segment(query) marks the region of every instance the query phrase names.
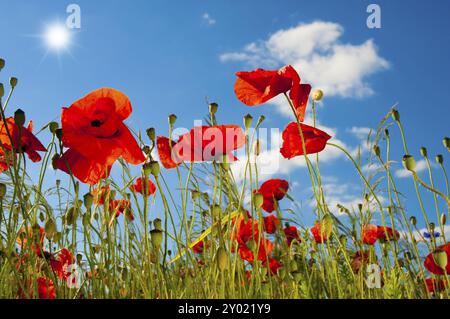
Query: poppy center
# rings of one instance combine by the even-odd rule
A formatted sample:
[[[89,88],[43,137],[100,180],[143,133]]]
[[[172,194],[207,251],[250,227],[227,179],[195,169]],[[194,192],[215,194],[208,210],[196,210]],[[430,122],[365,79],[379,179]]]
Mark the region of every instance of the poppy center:
[[[91,126],[96,127],[100,127],[103,123],[99,120],[93,120],[95,121],[91,121]]]

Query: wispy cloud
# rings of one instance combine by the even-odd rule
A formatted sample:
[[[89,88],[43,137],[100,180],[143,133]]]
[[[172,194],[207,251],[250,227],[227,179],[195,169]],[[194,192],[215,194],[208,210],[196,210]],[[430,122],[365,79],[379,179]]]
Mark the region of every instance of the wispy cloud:
[[[404,168],[403,168],[395,171],[395,176],[399,178],[406,178],[411,176],[411,172],[407,170]],[[425,160],[420,160],[416,162],[416,166],[415,171],[418,173],[427,169],[428,168],[427,164]]]
[[[235,61],[244,62],[253,67],[277,67],[284,64],[291,64],[300,72],[301,78],[315,87],[324,90],[327,96],[362,97],[373,94],[373,90],[367,80],[369,76],[378,71],[389,68],[389,62],[379,56],[374,40],[369,39],[361,44],[344,44],[339,41],[343,33],[343,27],[337,23],[318,21],[306,24],[300,24],[292,28],[279,30],[270,36],[266,40],[249,43],[241,51],[223,53],[220,57],[221,62]]]
[[[356,137],[361,140],[367,139],[368,135],[372,132],[371,128],[367,127],[354,127],[347,129],[347,131],[352,134]]]
[[[202,20],[208,25],[212,26],[212,25],[216,24],[216,20],[212,18],[210,14],[208,13],[204,13],[202,16]]]

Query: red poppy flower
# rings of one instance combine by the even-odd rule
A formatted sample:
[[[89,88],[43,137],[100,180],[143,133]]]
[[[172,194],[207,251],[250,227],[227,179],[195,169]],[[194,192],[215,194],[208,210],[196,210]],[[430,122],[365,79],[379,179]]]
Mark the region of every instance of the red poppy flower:
[[[163,166],[167,169],[171,169],[176,167],[181,164],[181,161],[172,157],[172,151],[176,143],[168,138],[163,136],[158,136],[157,139],[157,147],[159,158]]]
[[[245,219],[242,215],[238,220],[238,221],[235,232],[234,237],[237,241],[239,245],[245,244],[246,243],[250,240],[257,240],[259,236],[259,230],[258,232],[259,226],[258,221],[255,220],[250,218],[245,221]]]
[[[110,190],[109,186],[103,186],[99,189],[95,188],[92,192],[94,204],[95,203],[102,205],[104,204],[107,197],[110,196]]]
[[[290,246],[293,240],[298,240],[296,241],[300,242],[300,239],[297,228],[294,226],[289,226],[284,229],[284,231],[286,238],[288,246]]]
[[[437,264],[436,263],[434,258],[433,253],[429,253],[425,259],[424,264],[425,268],[432,273],[438,275],[444,275],[445,273],[443,269]],[[446,253],[447,257],[447,261],[446,270],[447,274],[450,274],[450,243],[448,243],[437,247],[437,248],[435,252],[438,251],[443,251]]]
[[[291,122],[284,130],[282,134],[283,143],[280,152],[284,158],[290,159],[297,156],[305,154],[303,152],[302,141],[297,122]],[[325,148],[327,141],[332,137],[324,132],[316,128],[309,126],[305,124],[301,124],[301,127],[305,144],[306,154],[312,154],[321,152]]]
[[[270,234],[274,234],[280,222],[275,215],[271,214],[271,215],[264,217],[264,229],[266,233]]]
[[[181,136],[176,144],[173,148],[173,154],[176,154],[176,158],[175,162],[181,161],[196,162],[200,162],[216,160],[221,160],[223,155],[228,155],[230,161],[234,161],[235,159],[231,152],[242,147],[245,143],[245,136],[242,128],[237,125],[217,125],[215,126],[199,126],[195,127],[188,133]]]
[[[37,279],[38,286],[38,290],[39,298],[42,299],[56,299],[56,292],[53,281],[52,280],[48,278],[41,277]]]
[[[389,240],[390,241],[395,241],[399,239],[400,238],[400,234],[396,229],[395,231],[390,227],[388,227],[378,226],[378,235],[377,235],[379,240],[384,242]]]
[[[300,121],[304,121],[304,115],[308,98],[311,88],[310,84],[300,84],[300,78],[298,74],[290,64],[278,70],[269,70],[257,69],[253,71],[245,72],[236,72],[238,78],[235,84],[234,89],[237,97],[240,101],[249,106],[261,105],[281,93],[285,93],[290,90],[290,97],[296,110],[297,115]]]
[[[15,123],[14,118],[10,117],[6,119],[7,125],[6,127],[3,121],[0,121],[0,141],[2,152],[3,157],[4,155],[3,149],[10,151],[12,151],[14,147],[14,152],[19,153],[26,153],[32,162],[38,162],[42,159],[38,152],[39,151],[45,152],[47,150],[38,139],[33,135],[32,130],[33,126],[31,120],[27,128],[21,128]],[[3,165],[10,165],[8,161],[3,161]],[[9,160],[14,160],[13,158]]]
[[[289,188],[289,184],[286,180],[278,179],[270,179],[262,184],[257,192],[262,195],[264,200],[263,202],[262,209],[270,213],[275,210],[275,206],[277,202],[284,198]]]
[[[272,242],[269,240],[261,238],[258,250],[258,257],[257,257],[259,261],[265,261],[272,251],[274,246]],[[245,244],[240,244],[238,249],[241,259],[245,260],[251,263],[254,261],[254,255],[251,249]]]
[[[199,254],[203,253],[204,249],[204,243],[203,241],[199,241],[199,242],[192,247],[192,248],[194,252]]]
[[[70,274],[70,272],[68,272],[68,267],[74,263],[75,259],[73,255],[68,249],[64,248],[63,248],[58,255],[58,258],[50,257],[50,258],[49,262],[52,269],[55,273],[60,279],[67,279]]]
[[[427,278],[426,281],[427,290],[431,293],[439,292],[445,290],[446,286],[446,282],[445,281],[441,279]]]
[[[156,190],[156,187],[152,181],[150,180],[147,181],[147,189],[145,189],[145,185],[143,180],[140,176],[138,179],[137,177],[135,184],[130,187],[133,192],[141,193],[143,195],[147,194],[147,196],[155,194]]]
[[[326,233],[323,229],[322,231],[321,222],[319,221],[318,220],[312,228],[311,227],[311,232],[314,238],[315,242],[320,244],[326,242],[328,238]]]
[[[114,212],[116,213],[116,217],[119,217],[121,213],[127,212],[126,217],[130,220],[134,220],[134,216],[133,215],[130,211],[131,204],[129,200],[123,199],[119,199],[117,200],[112,200],[110,203],[110,209]]]
[[[370,224],[366,225],[364,225],[362,229],[362,237],[363,243],[368,245],[372,245],[378,240],[379,236],[379,231],[378,226]]]
[[[128,128],[123,122],[131,114],[132,110],[131,104],[127,96],[116,90],[107,88],[103,88],[92,92],[74,103],[68,108],[63,108],[61,118],[63,134],[62,140],[64,146],[76,151],[77,156],[104,167],[109,167],[120,157],[132,164],[138,164],[143,162],[145,158],[139,146]],[[79,175],[86,176],[85,168],[93,166],[85,164],[79,169],[83,169],[83,174],[77,174],[78,167],[72,167],[71,171],[75,176]],[[97,173],[95,177],[99,179],[103,177]],[[92,177],[93,174],[88,174]]]
[[[275,275],[277,274],[279,269],[282,268],[282,265],[277,259],[273,258],[269,258],[269,264],[270,274]],[[264,266],[266,267],[267,266],[267,262],[264,262],[263,265]]]

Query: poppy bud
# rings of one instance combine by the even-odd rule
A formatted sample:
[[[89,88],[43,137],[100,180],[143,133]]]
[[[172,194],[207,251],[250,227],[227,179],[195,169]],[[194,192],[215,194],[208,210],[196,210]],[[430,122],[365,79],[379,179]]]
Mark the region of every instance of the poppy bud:
[[[158,162],[156,161],[152,161],[151,163],[150,161],[150,166],[151,174],[154,176],[158,176],[160,171],[160,166]]]
[[[63,133],[62,129],[58,128],[59,129],[56,129],[55,133],[56,137],[60,140],[62,140],[63,134]]]
[[[214,115],[214,113],[215,115],[218,109],[218,104],[213,102],[214,103],[210,103],[209,106],[209,112]]]
[[[442,213],[440,217],[440,219],[441,225],[445,225],[446,221],[446,217],[445,213]]]
[[[392,117],[395,121],[399,122],[400,120],[400,115],[397,109],[393,109],[392,112]]]
[[[170,114],[168,118],[169,125],[172,126],[174,125],[177,119],[177,116],[173,114]]]
[[[1,58],[0,59],[0,70],[2,70],[4,68],[5,64],[5,60]]]
[[[10,78],[9,82],[11,87],[14,88],[15,88],[18,82],[18,79],[15,77],[10,77]]]
[[[259,127],[264,120],[265,120],[265,116],[263,115],[261,115],[258,119],[256,126],[257,127]]]
[[[65,221],[66,224],[69,225],[74,224],[77,218],[77,211],[75,207],[72,207],[68,209],[64,217]]]
[[[220,271],[224,271],[228,266],[228,255],[226,249],[223,247],[219,247],[216,254],[216,262],[218,267]]]
[[[4,96],[4,88],[3,83],[0,83],[0,98]]]
[[[421,147],[420,150],[421,155],[426,158],[427,156],[427,149],[425,147]]]
[[[262,194],[260,193],[255,193],[253,196],[253,203],[256,209],[258,209],[262,207],[264,200],[264,198]]]
[[[244,124],[247,130],[251,127],[253,118],[250,114],[246,114],[244,117]]]
[[[199,192],[195,190],[194,189],[191,193],[192,200],[195,201],[200,197],[200,192]]]
[[[57,122],[50,122],[48,126],[51,133],[55,134],[57,129],[59,128],[59,126]]]
[[[25,114],[23,110],[19,109],[17,110],[16,110],[14,114],[14,118],[15,124],[21,127],[24,125],[25,121]]]
[[[436,265],[438,265],[441,269],[445,270],[448,262],[447,255],[447,254],[444,250],[436,250],[432,255],[434,261]]]
[[[5,184],[4,183],[0,183],[0,198],[4,198],[4,197],[6,194],[7,189]]]
[[[438,154],[437,156],[436,154],[436,162],[441,165],[443,164],[444,159],[442,154]]]
[[[445,137],[443,140],[443,144],[448,150],[449,152],[450,150],[450,139],[449,137]]]
[[[151,241],[154,246],[155,247],[159,248],[161,246],[163,237],[162,236],[162,231],[158,229],[154,229],[150,231],[151,239]]]
[[[416,163],[414,157],[411,155],[405,155],[402,160],[403,165],[405,169],[409,171],[414,172],[416,165]]]
[[[155,130],[155,128],[151,127],[146,130],[147,135],[152,142],[154,142],[156,137]]]
[[[83,197],[84,204],[87,209],[90,209],[93,203],[93,195],[90,193],[86,193]]]
[[[389,137],[389,130],[386,128],[384,131],[385,136],[388,137]]]
[[[157,218],[153,221],[154,228],[158,230],[162,230],[162,223],[161,219]]]
[[[57,231],[56,225],[55,221],[51,218],[49,218],[45,224],[45,226],[44,227],[46,236],[50,237],[51,238]]]
[[[323,94],[324,95],[322,90],[319,89],[314,91],[312,97],[314,101],[319,101],[323,98]]]
[[[150,155],[151,151],[151,150],[150,146],[146,145],[145,144],[142,148],[143,153],[147,155]]]
[[[378,157],[380,157],[380,149],[378,145],[374,145],[373,148],[374,154]]]
[[[410,222],[414,227],[417,223],[417,220],[415,216],[411,216],[410,218]]]

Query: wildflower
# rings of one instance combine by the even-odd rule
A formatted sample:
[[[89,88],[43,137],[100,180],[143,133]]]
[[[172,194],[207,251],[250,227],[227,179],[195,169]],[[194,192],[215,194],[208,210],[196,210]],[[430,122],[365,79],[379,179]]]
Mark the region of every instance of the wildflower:
[[[155,194],[156,190],[156,187],[152,181],[150,180],[147,181],[147,185],[146,187],[144,181],[140,176],[138,179],[137,177],[135,184],[134,184],[130,187],[131,191],[139,193],[143,195],[147,195],[147,196]]]
[[[370,224],[366,225],[364,225],[362,229],[362,234],[361,236],[364,244],[371,245],[375,244],[375,243],[378,239],[379,232],[378,231],[378,226]]]
[[[400,233],[396,230],[393,229],[389,227],[378,226],[378,234],[377,236],[379,240],[383,242],[388,241],[395,241],[399,239],[400,237]]]
[[[275,275],[277,274],[279,269],[282,268],[282,265],[277,259],[273,258],[269,258],[269,260],[268,265],[270,270],[270,274]],[[267,267],[267,263],[265,260],[263,263],[263,266]]]
[[[300,242],[300,239],[297,228],[294,226],[288,226],[283,230],[285,234],[288,246],[290,246],[293,241],[295,240]]]
[[[103,186],[99,189],[95,188],[92,192],[92,194],[94,197],[94,203],[101,205],[103,205],[105,202],[106,198],[110,196],[110,190],[109,186]]]
[[[204,241],[202,240],[195,244],[192,248],[194,252],[199,254],[203,253],[204,249]]]
[[[275,215],[271,214],[271,215],[264,217],[264,231],[269,234],[274,234],[280,222]]]
[[[450,242],[440,246],[433,252],[427,255],[424,262],[424,266],[427,270],[436,275],[442,275],[446,273],[450,273]],[[445,268],[445,273],[444,271]]]
[[[304,154],[303,149],[303,145],[301,136],[299,130],[298,123],[292,121],[284,130],[282,134],[283,143],[280,152],[284,158],[290,159],[297,156]],[[325,148],[327,141],[332,137],[324,132],[316,128],[303,124],[301,124],[301,128],[305,145],[305,149],[307,154],[312,154],[321,152]]]
[[[92,92],[74,103],[69,108],[63,108],[61,118],[63,135],[62,140],[64,146],[69,148],[70,152],[66,152],[54,165],[59,169],[70,172],[84,183],[94,184],[109,174],[110,167],[120,157],[132,164],[138,164],[143,162],[145,158],[139,146],[128,128],[123,122],[132,112],[131,104],[127,96],[116,90],[107,88],[103,88]],[[74,165],[81,160],[82,164]]]
[[[41,277],[37,279],[38,289],[39,298],[42,299],[56,299],[56,292],[53,281],[52,280],[48,278]]]
[[[427,278],[426,281],[427,290],[431,293],[434,293],[439,292],[445,290],[446,286],[446,282],[445,281],[441,279]]]
[[[116,213],[116,217],[119,217],[121,213],[128,212],[124,215],[130,220],[134,220],[134,218],[133,214],[129,211],[131,204],[129,200],[124,199],[120,199],[118,200],[112,200],[110,203],[110,209],[114,212]]]
[[[245,72],[236,72],[238,78],[234,87],[235,94],[240,101],[249,106],[253,106],[262,104],[282,93],[288,92],[291,100],[296,111],[296,114],[300,121],[304,121],[304,116],[311,88],[310,84],[300,84],[300,78],[297,72],[290,64],[278,70],[269,70],[257,69],[253,71]]]
[[[271,241],[267,239],[261,238],[258,249],[257,254],[257,258],[259,261],[263,261],[267,259],[267,258],[271,253],[274,247],[274,245]],[[240,255],[241,259],[245,260],[249,262],[253,262],[255,258],[252,249],[246,244],[240,244],[238,248],[238,252]],[[252,242],[254,245],[258,245],[257,244],[253,239]]]
[[[67,279],[70,274],[68,271],[68,267],[74,263],[75,259],[73,255],[68,249],[64,248],[59,252],[59,253],[57,258],[56,258],[52,256],[50,258],[49,263],[52,269],[58,277],[58,278],[63,279]]]
[[[313,227],[311,228],[311,232],[313,236],[316,243],[322,243],[326,242],[331,234],[332,228],[332,221],[330,217],[325,217],[322,221],[317,221]]]
[[[263,195],[264,200],[262,207],[266,212],[270,213],[274,211],[278,202],[279,201],[284,198],[289,188],[289,184],[286,180],[278,179],[270,179],[262,184],[257,192]]]
[[[431,235],[430,233],[425,231],[423,234],[424,237],[428,239],[432,238],[430,237],[436,238],[440,237],[440,233],[436,231],[434,231]]]
[[[45,229],[36,224],[35,226],[29,226],[27,229],[23,228],[20,229],[16,241],[20,247],[22,251],[30,249],[35,252],[37,256],[42,257],[42,249],[44,245],[45,233]]]
[[[172,159],[172,149],[176,144],[177,143],[163,136],[158,136],[157,139],[157,147],[159,158],[161,162],[166,169],[171,169],[176,167],[181,164],[181,160],[176,162]]]

